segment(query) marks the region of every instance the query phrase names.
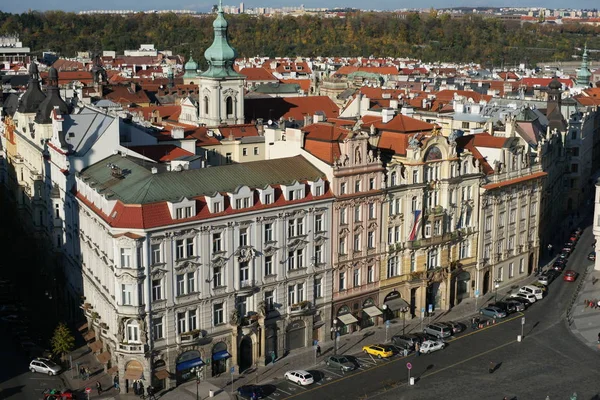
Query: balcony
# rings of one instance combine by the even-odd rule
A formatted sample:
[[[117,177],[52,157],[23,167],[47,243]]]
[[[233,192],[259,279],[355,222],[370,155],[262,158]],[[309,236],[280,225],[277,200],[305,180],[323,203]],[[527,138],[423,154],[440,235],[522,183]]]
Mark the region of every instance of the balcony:
[[[205,336],[201,330],[197,329],[192,331],[181,333],[176,339],[177,343],[180,344],[186,345],[196,343]]]
[[[254,293],[257,289],[257,281],[253,280],[241,280],[240,283],[238,293],[241,295],[249,295]]]
[[[120,343],[119,346],[119,350],[120,352],[132,354],[137,353],[143,353],[144,351],[144,346],[143,344],[135,343],[130,344],[128,343]]]
[[[247,335],[253,332],[258,325],[259,315],[257,314],[254,314],[243,317],[240,322],[240,326],[243,334]]]
[[[294,316],[305,315],[312,313],[314,309],[309,301],[303,301],[289,307],[288,313],[290,316]]]
[[[414,249],[441,244],[442,243],[456,239],[459,237],[459,233],[456,231],[454,232],[446,233],[440,236],[436,236],[428,238],[420,239],[412,241],[407,241],[405,246],[409,249]]]
[[[299,277],[306,274],[308,270],[308,268],[306,267],[297,267],[299,268],[288,269],[288,277],[290,278],[294,278]]]

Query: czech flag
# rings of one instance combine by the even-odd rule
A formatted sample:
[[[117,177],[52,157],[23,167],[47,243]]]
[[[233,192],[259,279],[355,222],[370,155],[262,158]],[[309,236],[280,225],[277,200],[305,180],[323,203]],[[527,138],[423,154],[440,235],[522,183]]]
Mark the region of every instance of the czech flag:
[[[421,210],[415,210],[414,213],[414,223],[410,233],[408,241],[413,241],[416,239],[419,225],[421,220]]]

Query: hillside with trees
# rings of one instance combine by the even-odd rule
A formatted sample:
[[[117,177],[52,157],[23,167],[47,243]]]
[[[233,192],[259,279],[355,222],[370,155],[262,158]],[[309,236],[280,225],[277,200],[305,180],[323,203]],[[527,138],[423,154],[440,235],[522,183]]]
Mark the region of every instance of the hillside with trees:
[[[430,13],[410,14],[360,12],[348,13],[345,18],[323,18],[315,16],[258,17],[249,15],[228,15],[230,41],[242,57],[273,56],[344,56],[409,57],[429,62],[444,61],[481,63],[486,66],[512,65],[524,62],[531,64],[547,60],[569,61],[585,43],[592,48],[600,48],[600,28],[578,24],[558,25],[507,22],[492,18],[484,19],[475,15],[453,20],[448,14],[438,15],[433,9]],[[212,23],[215,15],[138,14],[125,16],[113,15],[82,15],[57,11],[34,12],[19,14],[0,13],[0,34],[18,34],[22,42],[40,56],[42,51],[51,50],[65,57],[74,56],[77,51],[114,50],[121,54],[126,49],[137,49],[141,43],[153,43],[159,49],[168,49],[177,54],[187,55],[191,50],[196,59],[204,60],[201,55],[213,39]]]

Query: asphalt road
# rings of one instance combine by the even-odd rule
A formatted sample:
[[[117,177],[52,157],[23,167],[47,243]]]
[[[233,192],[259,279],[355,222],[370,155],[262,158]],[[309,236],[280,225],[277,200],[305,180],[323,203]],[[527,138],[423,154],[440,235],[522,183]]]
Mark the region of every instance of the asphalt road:
[[[265,386],[267,398],[274,400],[294,398],[299,400],[332,399],[501,399],[505,396],[510,399],[545,400],[547,395],[551,399],[568,399],[576,391],[578,399],[600,399],[600,363],[599,354],[574,338],[565,323],[564,315],[577,286],[577,282],[564,282],[561,275],[549,285],[548,295],[521,313],[513,314],[497,324],[477,331],[467,330],[448,341],[447,347],[440,351],[426,355],[402,357],[398,354],[389,360],[374,360],[363,354],[355,355],[361,366],[358,370],[344,374],[330,369],[324,365],[310,371],[316,378],[316,383],[305,388],[289,382],[277,381]],[[567,268],[581,272],[592,263],[587,258],[593,239],[589,227],[584,233],[568,262]],[[407,362],[412,363],[411,376],[415,378],[415,385],[409,385]],[[490,362],[496,364],[496,370],[490,374],[488,368]],[[516,341],[523,329],[524,338],[521,342]]]

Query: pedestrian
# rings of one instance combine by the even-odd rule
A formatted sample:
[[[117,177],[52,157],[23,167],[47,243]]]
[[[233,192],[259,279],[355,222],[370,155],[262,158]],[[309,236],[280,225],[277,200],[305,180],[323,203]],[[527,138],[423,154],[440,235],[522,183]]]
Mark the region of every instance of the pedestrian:
[[[85,376],[85,368],[82,366],[80,366],[79,371],[79,375],[80,379],[84,380]]]
[[[420,356],[420,346],[418,342],[416,343],[415,344],[415,348],[416,356]]]
[[[134,380],[132,386],[133,386],[133,390],[135,395],[139,395],[138,382],[137,380]]]
[[[495,366],[494,362],[492,361],[490,361],[489,366],[489,372],[490,374],[494,372]]]
[[[85,367],[84,370],[84,379],[87,380],[89,379],[90,375],[90,371],[88,367]]]
[[[96,381],[96,384],[98,395],[101,395],[102,391],[102,387],[100,382],[98,381]]]
[[[272,364],[274,364],[276,360],[276,356],[274,351],[271,351]]]
[[[113,385],[116,391],[120,392],[119,378],[118,375],[115,375],[113,379]]]
[[[316,350],[316,354],[317,356],[321,356],[321,349],[320,345],[317,344]]]

